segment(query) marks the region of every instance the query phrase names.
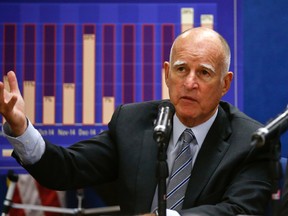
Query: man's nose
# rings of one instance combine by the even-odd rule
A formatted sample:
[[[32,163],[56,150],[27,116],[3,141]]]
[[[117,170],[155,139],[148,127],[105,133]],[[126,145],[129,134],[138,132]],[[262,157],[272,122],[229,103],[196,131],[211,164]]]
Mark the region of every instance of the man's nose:
[[[194,88],[198,86],[198,79],[196,75],[196,72],[192,70],[187,74],[187,76],[185,78],[184,85],[188,88]]]

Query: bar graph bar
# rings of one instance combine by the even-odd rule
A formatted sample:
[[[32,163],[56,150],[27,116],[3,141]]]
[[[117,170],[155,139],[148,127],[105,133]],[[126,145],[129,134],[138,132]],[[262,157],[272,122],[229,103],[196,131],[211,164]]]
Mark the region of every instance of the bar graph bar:
[[[55,124],[55,90],[56,84],[55,80],[56,66],[56,25],[52,24],[46,24],[48,25],[44,25],[44,29],[43,50],[43,89],[43,124],[49,125],[54,124]]]
[[[122,30],[123,34],[122,39],[123,37],[123,55],[122,53],[123,61],[122,73],[123,79],[122,77],[123,83],[123,103],[129,103],[134,102],[135,98],[135,25],[131,24],[124,24]]]
[[[3,79],[4,87],[9,91],[10,91],[10,87],[9,86],[7,77],[7,73],[12,70],[15,72],[16,72],[15,63],[16,65],[16,25],[14,24],[6,24],[4,25],[3,42]],[[3,124],[5,121],[4,116],[2,119]]]
[[[115,25],[113,24],[105,24],[107,25],[103,25],[103,43],[102,41],[103,47],[103,67],[102,71],[103,79],[103,87],[102,110],[102,123],[106,125],[110,120],[114,111],[115,107],[115,83],[116,85],[115,78],[115,47],[116,38]]]
[[[214,18],[213,14],[201,14],[200,18],[201,22],[201,26],[204,27],[210,28],[213,29],[214,27]]]
[[[142,45],[143,43],[142,52],[143,59],[142,62],[142,81],[143,85],[142,90],[142,100],[144,101],[153,100],[154,98],[154,93],[155,89],[154,84],[155,86],[154,77],[155,69],[154,64],[155,60],[154,56],[155,50],[155,40],[154,42],[155,34],[155,30],[154,25],[148,25],[146,24],[142,26],[142,39],[143,37]]]
[[[167,61],[169,61],[170,50],[175,36],[174,24],[163,24],[162,27],[162,36],[161,34],[162,42],[162,62]],[[163,66],[162,68],[162,99],[167,99],[169,98],[169,94],[168,89],[166,85],[165,78],[165,71]]]
[[[115,108],[114,109],[115,105],[115,97],[111,97],[105,96],[107,97],[103,97],[102,102],[103,109],[102,111],[103,115],[102,118],[103,120],[102,124],[107,125],[111,118]]]
[[[23,96],[25,103],[26,107],[25,108],[26,114],[29,119],[32,123],[35,123],[35,119],[36,93],[36,81],[35,83],[36,77],[36,25],[34,24],[27,24],[25,25],[24,26],[24,45],[23,50],[24,48],[23,65]]]
[[[15,71],[16,55],[16,24],[4,24],[4,39],[3,54],[4,52],[3,59],[3,68],[5,75],[8,71],[12,70]]]
[[[181,32],[183,32],[188,29],[194,27],[194,8],[181,8]]]
[[[95,63],[96,59],[95,58],[96,37],[95,30],[95,25],[93,25],[87,24],[83,26],[83,88],[83,97],[82,108],[83,106],[82,115],[83,116],[82,123],[85,125],[90,125],[95,123],[95,76],[96,72]]]
[[[13,149],[2,149],[2,157],[11,157],[11,155],[13,151]]]
[[[8,84],[7,76],[6,76],[8,72],[12,70],[15,72],[16,72],[16,66],[15,68],[16,60],[16,24],[6,24],[4,25],[3,46],[3,74],[4,72],[3,80],[5,88],[9,90],[10,88]]]
[[[75,93],[76,89],[75,84],[75,77],[76,69],[75,71],[76,63],[76,42],[75,25],[64,25],[63,51],[63,107],[63,124],[66,125],[71,125],[75,123]]]

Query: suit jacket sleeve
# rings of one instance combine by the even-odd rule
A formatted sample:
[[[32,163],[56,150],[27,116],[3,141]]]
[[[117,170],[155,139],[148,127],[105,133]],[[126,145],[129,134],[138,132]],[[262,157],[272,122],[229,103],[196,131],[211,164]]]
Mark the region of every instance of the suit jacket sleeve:
[[[51,143],[47,140],[45,140],[45,151],[40,161],[32,165],[24,166],[25,169],[42,185],[55,190],[66,190],[70,189],[83,188],[83,187],[97,185],[108,182],[113,181],[117,178],[118,173],[117,164],[118,157],[115,145],[111,138],[109,131],[104,131],[98,135],[87,140],[83,140],[74,144],[67,148]],[[13,152],[14,157],[20,162],[15,152]]]

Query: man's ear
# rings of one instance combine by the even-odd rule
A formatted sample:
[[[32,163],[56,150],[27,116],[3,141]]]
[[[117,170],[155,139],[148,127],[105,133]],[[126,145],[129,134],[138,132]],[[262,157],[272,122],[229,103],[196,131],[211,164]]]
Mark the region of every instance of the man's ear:
[[[170,65],[168,61],[165,61],[163,65],[164,66],[165,80],[165,81],[167,88],[169,84],[168,83],[168,79],[170,67]]]
[[[223,83],[222,96],[223,96],[227,93],[230,88],[233,77],[233,72],[228,71],[223,80],[224,84]]]

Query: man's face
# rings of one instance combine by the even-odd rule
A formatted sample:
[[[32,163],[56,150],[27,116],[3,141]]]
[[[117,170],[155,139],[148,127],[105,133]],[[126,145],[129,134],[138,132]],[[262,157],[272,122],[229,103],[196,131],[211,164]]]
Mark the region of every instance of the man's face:
[[[214,113],[222,96],[228,91],[233,75],[231,71],[223,76],[221,69],[222,69],[223,55],[220,45],[211,40],[211,41],[188,39],[184,38],[175,43],[172,51],[171,62],[164,62],[166,83],[169,89],[170,100],[175,107],[177,116],[184,125],[192,127],[202,123],[209,119]]]

